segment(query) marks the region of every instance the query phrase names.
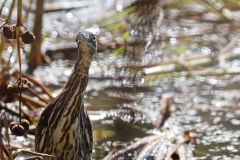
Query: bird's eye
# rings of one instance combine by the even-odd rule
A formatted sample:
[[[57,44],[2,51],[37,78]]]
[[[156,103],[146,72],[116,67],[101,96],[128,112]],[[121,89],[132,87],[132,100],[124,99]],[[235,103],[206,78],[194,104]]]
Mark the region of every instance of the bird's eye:
[[[96,37],[94,36],[92,37],[93,41],[96,41]]]

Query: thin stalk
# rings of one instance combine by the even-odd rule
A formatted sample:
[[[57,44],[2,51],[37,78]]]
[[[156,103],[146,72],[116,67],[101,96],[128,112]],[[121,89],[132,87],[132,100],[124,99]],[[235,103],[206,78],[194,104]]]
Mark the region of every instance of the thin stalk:
[[[20,123],[22,118],[21,114],[22,110],[21,112],[21,105],[22,97],[22,93],[20,91],[19,104],[19,121]]]
[[[6,41],[6,38],[1,37],[3,38],[1,38],[0,49],[0,58],[2,58],[2,52],[3,52]],[[13,9],[15,4],[15,0],[12,0],[12,2],[9,12],[7,19],[8,20],[10,20],[12,15]],[[1,59],[0,61],[0,66],[1,64]]]
[[[0,16],[1,16],[3,8],[5,5],[7,1],[8,0],[5,0],[2,4],[1,8],[0,9]]]
[[[29,14],[31,10],[32,5],[34,0],[30,0],[30,3],[28,8],[26,12],[24,13],[26,13],[23,19],[23,22],[26,22]]]
[[[23,19],[23,22],[22,23],[26,21],[28,17],[30,10],[31,12],[31,7],[33,3],[33,0],[31,0],[29,6],[29,7]],[[6,69],[7,70],[11,69],[10,68],[10,60],[12,56],[13,52],[14,51],[12,51],[9,57],[9,58]],[[14,48],[16,44],[16,42],[15,40],[12,44],[12,48]],[[6,21],[0,28],[6,24],[7,22],[8,24],[8,20],[6,20]]]
[[[19,62],[20,78],[22,77],[21,70],[21,62],[22,64],[20,49],[20,34],[21,34],[20,32],[22,24],[22,0],[18,0],[17,11],[17,17],[16,32],[17,46],[18,58]]]
[[[21,81],[22,75],[21,65],[22,63],[20,49],[20,36],[21,32],[22,20],[22,0],[18,0],[17,11],[17,18],[16,31],[17,47],[18,56],[19,64],[20,77],[19,77]],[[20,91],[19,107],[19,122],[21,122],[21,100],[22,94]]]

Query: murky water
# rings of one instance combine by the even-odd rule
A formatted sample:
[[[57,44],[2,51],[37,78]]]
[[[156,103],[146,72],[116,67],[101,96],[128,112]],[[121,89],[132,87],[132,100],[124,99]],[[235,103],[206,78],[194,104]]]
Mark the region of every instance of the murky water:
[[[128,78],[118,79],[119,75],[124,74],[123,71],[119,72],[114,72],[116,79],[108,76],[97,78],[103,71],[107,75],[113,74],[112,69],[102,71],[100,68],[97,72],[91,71],[90,77],[96,77],[90,79],[85,98],[86,106],[93,124],[95,141],[93,155],[93,159],[101,159],[111,151],[120,149],[128,146],[143,137],[156,133],[156,130],[152,124],[152,120],[156,120],[161,102],[161,95],[165,93],[170,93],[173,95],[171,108],[172,112],[170,117],[166,122],[160,132],[164,132],[168,130],[177,130],[180,134],[187,130],[192,134],[197,135],[196,143],[187,145],[191,151],[189,159],[220,159],[229,157],[234,158],[239,158],[240,151],[239,141],[240,131],[238,127],[240,123],[240,118],[239,101],[240,95],[238,90],[239,76],[237,75],[214,76],[204,77],[199,76],[172,78],[161,80],[156,78],[154,82],[146,81],[141,81],[138,83],[132,83]],[[71,73],[65,70],[67,72],[59,75],[67,78],[66,73]],[[116,57],[109,59],[114,60]],[[130,153],[129,157],[133,157]]]
[[[109,86],[104,86],[101,91],[92,90],[88,92],[86,101],[90,105],[86,108],[90,111],[98,111],[96,115],[92,115],[94,130],[94,134],[96,138],[94,157],[98,160],[115,148],[119,149],[127,146],[138,139],[154,132],[154,128],[151,122],[154,118],[160,104],[161,94],[167,91],[171,88],[173,96],[172,103],[172,114],[163,127],[162,131],[181,127],[182,131],[187,130],[198,135],[196,143],[192,148],[192,159],[197,158],[201,159],[234,157],[237,158],[239,154],[239,140],[240,132],[238,128],[240,121],[240,110],[238,109],[239,93],[237,90],[227,90],[232,84],[227,84],[223,87],[204,84],[214,81],[218,81],[218,77],[205,77],[205,81],[198,82],[199,77],[182,77],[174,82],[163,83],[171,87],[159,91],[163,84],[160,80],[159,85],[155,83],[154,88],[150,86],[144,87],[144,83],[139,89],[140,91],[135,92],[139,87],[133,88],[129,87],[123,88],[114,86],[114,80],[104,80],[100,81],[94,80],[90,81],[90,85],[94,85],[108,82]],[[237,78],[236,75],[231,78]]]
[[[239,128],[240,122],[240,115],[239,102],[240,94],[238,90],[238,84],[240,80],[239,75],[210,76],[206,77],[199,76],[195,76],[172,78],[158,79],[158,77],[152,80],[146,81],[141,78],[134,82],[128,77],[124,78],[125,71],[115,71],[111,68],[107,69],[98,64],[102,61],[111,62],[115,61],[119,57],[116,55],[112,56],[104,55],[101,61],[99,57],[95,58],[90,71],[90,78],[85,97],[85,104],[92,120],[94,131],[94,141],[93,159],[101,159],[112,151],[125,148],[143,137],[154,134],[160,134],[171,130],[180,135],[187,131],[191,134],[197,136],[196,142],[187,144],[188,154],[188,159],[238,159],[240,154],[240,142],[239,144],[240,132]],[[72,61],[66,60],[67,61],[59,60],[53,62],[50,68],[42,66],[37,69],[35,74],[47,84],[51,82],[56,85],[51,85],[55,95],[59,94],[59,89],[67,80],[72,68]],[[155,128],[152,123],[158,116],[161,103],[161,96],[166,93],[169,93],[173,96],[171,100],[172,103],[171,108],[172,113],[161,130]],[[30,134],[26,141],[23,137],[13,142],[27,148],[32,148],[32,142],[34,138]],[[162,146],[169,145],[169,141],[159,141]],[[124,159],[135,157],[132,153],[129,153]],[[42,79],[47,75],[53,75],[48,79]],[[65,68],[59,71],[59,67]],[[126,70],[126,76],[130,72]]]

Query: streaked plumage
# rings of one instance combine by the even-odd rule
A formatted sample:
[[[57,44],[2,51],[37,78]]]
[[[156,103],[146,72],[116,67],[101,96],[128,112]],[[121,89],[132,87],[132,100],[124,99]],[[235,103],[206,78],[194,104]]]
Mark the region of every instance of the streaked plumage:
[[[78,45],[78,58],[73,70],[66,85],[63,89],[61,93],[50,103],[47,106],[44,110],[41,115],[37,126],[35,144],[35,148],[37,152],[55,155],[59,157],[59,160],[79,160],[83,159],[86,160],[91,159],[90,155],[92,151],[93,143],[93,139],[92,126],[88,115],[84,107],[83,100],[84,95],[88,82],[88,72],[91,61],[93,56],[96,52],[96,37],[92,34],[88,32],[80,31],[79,32],[76,38],[76,41]]]

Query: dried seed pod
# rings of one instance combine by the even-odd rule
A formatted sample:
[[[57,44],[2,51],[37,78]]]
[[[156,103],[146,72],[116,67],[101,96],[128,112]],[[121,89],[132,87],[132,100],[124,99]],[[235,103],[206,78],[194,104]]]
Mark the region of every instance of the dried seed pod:
[[[26,84],[30,89],[31,84],[30,86],[30,83],[27,78],[22,78],[23,85],[24,84]]]
[[[23,126],[19,124],[14,126],[13,125],[12,132],[12,133],[16,135],[17,136],[23,136],[25,134],[25,130]]]
[[[5,38],[10,39],[12,38],[12,34],[13,34],[9,25],[5,25],[3,28],[3,34]]]
[[[21,84],[23,85],[17,86],[19,87],[19,91],[22,92],[27,91],[29,88],[29,86],[25,84]]]
[[[7,90],[11,93],[15,93],[13,94],[20,93],[20,89],[19,88],[16,84],[12,83],[11,83],[7,86]]]
[[[12,128],[17,125],[19,125],[19,123],[15,121],[12,121],[9,126],[9,127],[12,132]]]
[[[11,93],[18,93],[26,91],[30,88],[30,81],[29,83],[28,79],[24,78],[20,78],[20,80],[19,78],[15,84],[11,83],[7,86],[8,91]]]
[[[4,36],[8,39],[16,39],[16,26],[14,25],[10,26],[6,25],[5,27],[4,25],[3,32]],[[21,30],[20,33],[21,35]]]
[[[33,33],[27,30],[21,35],[22,40],[25,44],[29,44],[35,41],[35,37]]]
[[[22,125],[26,132],[27,131],[29,130],[29,121],[26,119],[22,119],[20,124]]]

